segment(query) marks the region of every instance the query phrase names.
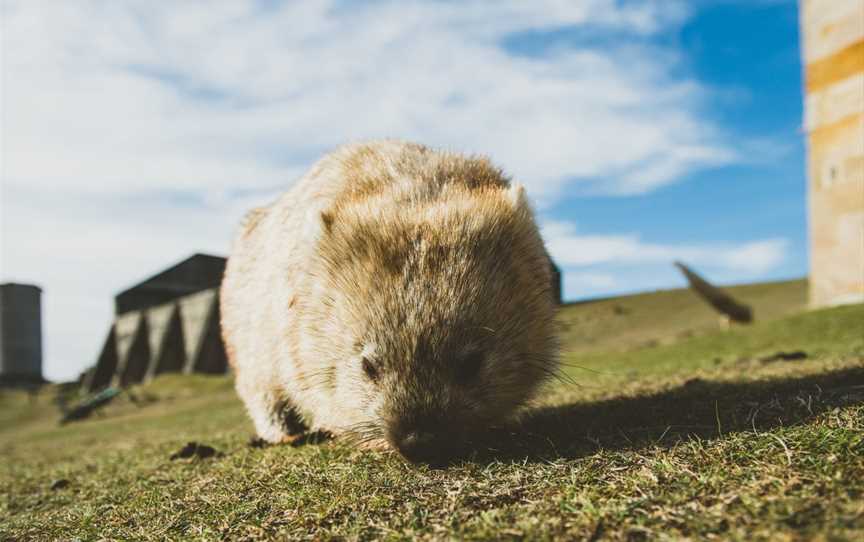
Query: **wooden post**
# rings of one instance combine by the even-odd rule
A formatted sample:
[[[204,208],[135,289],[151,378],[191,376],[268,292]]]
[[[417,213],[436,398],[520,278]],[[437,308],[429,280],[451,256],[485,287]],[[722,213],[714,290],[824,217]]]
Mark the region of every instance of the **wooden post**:
[[[749,306],[738,303],[731,295],[709,283],[681,262],[675,262],[675,266],[685,275],[692,289],[721,314],[721,325],[728,327],[731,322],[746,323],[752,322],[753,318],[752,310]]]

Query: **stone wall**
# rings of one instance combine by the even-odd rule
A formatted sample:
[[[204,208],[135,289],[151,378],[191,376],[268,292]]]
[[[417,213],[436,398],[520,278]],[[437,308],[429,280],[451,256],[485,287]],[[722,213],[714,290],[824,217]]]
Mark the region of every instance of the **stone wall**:
[[[149,307],[143,310],[127,312],[117,316],[111,326],[96,365],[85,374],[83,384],[86,391],[96,391],[109,385],[124,386],[148,381],[157,375],[170,372],[219,374],[228,371],[227,360],[219,326],[218,289],[210,289],[181,297],[171,302]]]
[[[816,307],[864,301],[864,0],[801,0],[802,49],[805,67],[805,129],[807,133],[808,157],[810,259],[810,303]]]

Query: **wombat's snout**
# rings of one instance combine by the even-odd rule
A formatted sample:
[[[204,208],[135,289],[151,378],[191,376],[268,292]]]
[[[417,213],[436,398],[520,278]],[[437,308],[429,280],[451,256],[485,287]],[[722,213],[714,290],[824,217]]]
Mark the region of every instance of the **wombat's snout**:
[[[434,466],[443,465],[456,457],[461,447],[461,438],[453,431],[448,431],[443,423],[432,420],[424,420],[418,423],[398,424],[390,429],[389,439],[394,448],[406,459],[413,463],[424,463]]]
[[[397,448],[402,455],[411,462],[427,462],[440,460],[441,455],[438,442],[441,438],[434,433],[420,430],[408,432],[397,441]]]

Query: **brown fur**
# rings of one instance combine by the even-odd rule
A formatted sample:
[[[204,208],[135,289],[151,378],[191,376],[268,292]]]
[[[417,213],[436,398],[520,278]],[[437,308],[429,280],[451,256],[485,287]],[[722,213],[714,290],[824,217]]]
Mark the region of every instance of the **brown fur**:
[[[426,448],[445,453],[441,435],[457,441],[467,441],[475,428],[497,423],[513,414],[555,368],[556,348],[553,332],[553,303],[547,255],[521,187],[511,187],[508,179],[487,160],[436,151],[418,144],[384,141],[343,147],[322,159],[288,193],[268,207],[254,210],[235,241],[222,290],[223,335],[237,375],[237,387],[262,438],[276,442],[288,436],[284,413],[298,413],[311,428],[368,440],[385,440],[411,459],[431,457]]]

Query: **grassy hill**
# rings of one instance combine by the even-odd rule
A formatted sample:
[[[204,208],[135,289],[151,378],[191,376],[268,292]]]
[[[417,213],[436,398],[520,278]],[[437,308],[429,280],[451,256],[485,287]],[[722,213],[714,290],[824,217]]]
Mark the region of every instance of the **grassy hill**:
[[[719,324],[718,314],[689,289],[674,289],[613,298],[579,302],[568,305],[561,311],[562,335],[566,351],[573,353],[600,351],[617,351],[645,347],[718,330]],[[724,289],[738,300],[751,306],[757,321],[769,321],[805,310],[808,292],[806,279],[795,280],[734,286]]]
[[[561,539],[820,539],[855,540],[864,537],[864,304],[803,313],[804,281],[733,287],[733,294],[755,306],[757,324],[721,331],[716,316],[687,290],[669,291],[570,305],[561,310],[565,382],[551,382],[521,425],[489,436],[486,452],[443,470],[411,466],[388,454],[357,451],[337,441],[299,447],[250,448],[251,427],[227,377],[167,376],[123,394],[100,413],[82,422],[59,426],[54,386],[31,398],[20,392],[0,391],[0,539],[212,539],[216,538]],[[219,454],[210,458],[169,459],[190,440],[213,446]],[[787,361],[780,354],[800,352]]]

